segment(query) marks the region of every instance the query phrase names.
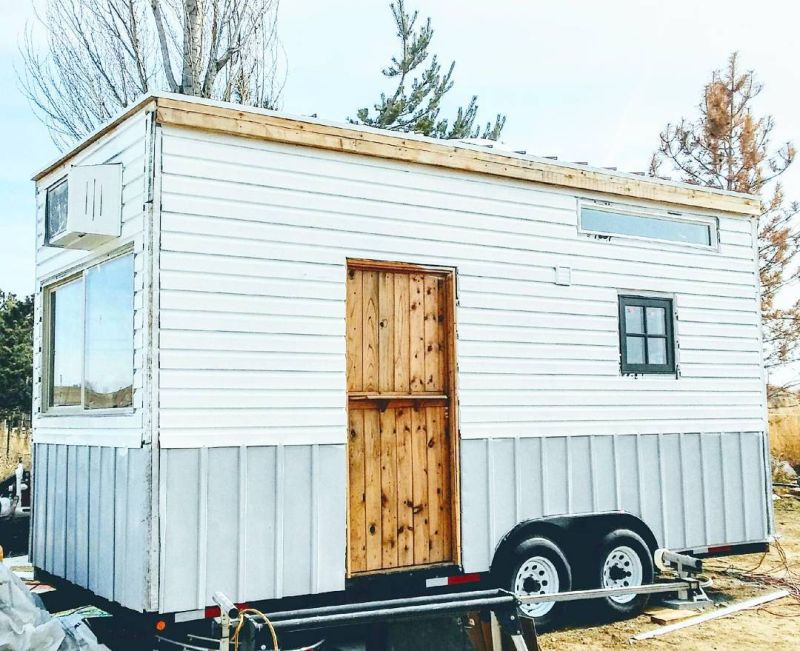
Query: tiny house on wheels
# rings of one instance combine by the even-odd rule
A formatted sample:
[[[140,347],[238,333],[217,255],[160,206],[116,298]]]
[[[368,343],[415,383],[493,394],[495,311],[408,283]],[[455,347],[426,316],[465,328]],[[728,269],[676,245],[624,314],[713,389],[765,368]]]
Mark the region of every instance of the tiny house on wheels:
[[[701,556],[764,550],[772,533],[757,261],[757,198],[539,158],[468,142],[449,142],[178,96],[148,96],[37,174],[33,565],[132,611],[201,618],[217,590],[248,604],[294,597],[358,599],[364,585],[401,583],[410,592],[471,583],[545,595],[577,588],[625,587],[651,583],[657,547]],[[622,614],[640,608],[644,596],[616,595],[603,600],[608,609]],[[541,623],[557,615],[560,604],[546,602],[526,606]]]

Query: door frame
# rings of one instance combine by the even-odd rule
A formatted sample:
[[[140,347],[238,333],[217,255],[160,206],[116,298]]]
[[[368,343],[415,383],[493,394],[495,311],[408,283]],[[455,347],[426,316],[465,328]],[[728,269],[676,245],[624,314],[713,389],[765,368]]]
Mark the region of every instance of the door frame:
[[[344,273],[347,274],[350,269],[413,273],[436,273],[444,276],[446,309],[445,320],[447,327],[445,359],[448,388],[448,432],[450,443],[451,523],[453,554],[453,560],[443,565],[462,567],[460,444],[457,353],[457,325],[456,321],[457,293],[457,268],[453,266],[437,266],[398,261],[388,261],[359,258],[346,258]],[[346,578],[352,578],[350,553],[350,493],[349,452],[345,456],[346,472]],[[442,563],[427,565],[358,572],[356,576],[393,573],[407,571],[423,571],[428,568],[442,567]],[[345,390],[346,433],[349,429],[349,401]],[[346,434],[345,440],[348,447],[350,437]],[[347,309],[345,300],[345,313]]]

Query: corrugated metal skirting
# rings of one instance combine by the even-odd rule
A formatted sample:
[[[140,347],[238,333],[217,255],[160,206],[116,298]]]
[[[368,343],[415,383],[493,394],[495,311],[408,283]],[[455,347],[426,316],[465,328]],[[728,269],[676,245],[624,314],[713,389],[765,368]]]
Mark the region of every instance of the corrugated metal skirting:
[[[167,612],[199,609],[211,604],[211,593],[221,590],[236,602],[242,602],[339,590],[344,589],[346,512],[346,462],[344,445],[301,445],[293,446],[253,446],[188,449],[161,449],[161,562],[160,611]]]
[[[623,510],[641,517],[654,532],[661,546],[680,549],[765,540],[769,533],[766,495],[765,436],[762,432],[571,436],[462,440],[462,531],[464,570],[486,571],[499,540],[519,522],[544,516]],[[165,449],[160,452],[160,612],[195,610],[211,604],[210,594],[219,589],[240,602],[342,590],[345,582],[346,458],[344,444]],[[39,444],[35,445],[32,561],[36,566],[135,610],[149,609],[148,537],[150,450]]]
[[[561,436],[534,438],[502,438],[462,441],[462,535],[465,572],[486,570],[498,543],[516,523],[545,516],[623,510],[641,517],[653,531],[660,545],[675,550],[741,542],[764,541],[768,535],[764,434],[759,432],[637,435]]]
[[[149,581],[148,563],[149,547],[148,541],[150,496],[150,450],[49,444],[36,444],[34,451],[33,485],[34,503],[31,549],[31,560],[35,566],[87,589],[102,597],[139,611],[149,609],[147,601]]]

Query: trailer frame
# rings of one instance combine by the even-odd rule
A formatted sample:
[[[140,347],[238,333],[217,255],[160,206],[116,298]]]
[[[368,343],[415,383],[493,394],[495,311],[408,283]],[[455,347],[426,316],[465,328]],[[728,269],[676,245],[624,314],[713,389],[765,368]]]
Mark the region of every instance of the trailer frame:
[[[569,591],[544,595],[523,595],[500,589],[448,593],[409,598],[399,598],[359,603],[281,611],[264,614],[251,612],[254,608],[240,609],[221,593],[215,593],[214,598],[220,609],[220,615],[216,620],[220,625],[219,651],[229,651],[232,631],[244,617],[243,626],[251,627],[255,637],[264,636],[270,626],[275,631],[305,631],[443,615],[460,615],[473,612],[489,612],[504,633],[510,637],[517,651],[533,651],[529,644],[536,641],[537,635],[531,619],[520,612],[519,605],[532,603],[579,601],[628,594],[655,594],[676,593],[685,595],[688,600],[712,583],[683,573],[679,580],[653,583],[631,588],[607,588]],[[158,640],[186,651],[216,651],[209,647],[202,647],[157,635]],[[249,647],[240,644],[241,651],[252,651]],[[199,636],[189,635],[190,639],[197,640]]]

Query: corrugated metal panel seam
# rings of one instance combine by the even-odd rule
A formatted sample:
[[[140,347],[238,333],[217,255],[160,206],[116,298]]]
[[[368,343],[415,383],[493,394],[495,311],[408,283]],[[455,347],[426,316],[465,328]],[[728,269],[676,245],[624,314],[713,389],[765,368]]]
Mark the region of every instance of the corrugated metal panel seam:
[[[134,610],[147,610],[146,582],[148,567],[147,523],[149,516],[146,493],[138,493],[149,471],[149,455],[144,450],[37,443],[34,450],[34,511],[32,529],[31,561],[36,566]]]
[[[343,443],[329,445],[241,446],[161,450],[161,491],[163,498],[161,535],[162,561],[166,568],[161,574],[159,609],[163,612],[197,609],[210,605],[212,592],[223,589],[235,601],[252,601],[344,589],[345,527],[345,455]],[[188,541],[194,546],[190,553],[184,550]]]
[[[766,438],[764,432],[706,433],[661,433],[651,435],[619,435],[495,438],[462,441],[464,493],[463,516],[465,570],[485,571],[501,538],[518,522],[547,516],[625,510],[643,519],[655,534],[659,544],[676,550],[734,543],[761,542],[770,534],[762,496],[765,489],[761,455]],[[561,483],[550,475],[560,467],[575,479]],[[476,484],[478,469],[486,477]],[[486,513],[486,524],[474,519]],[[497,497],[500,492],[511,497],[508,501]]]

